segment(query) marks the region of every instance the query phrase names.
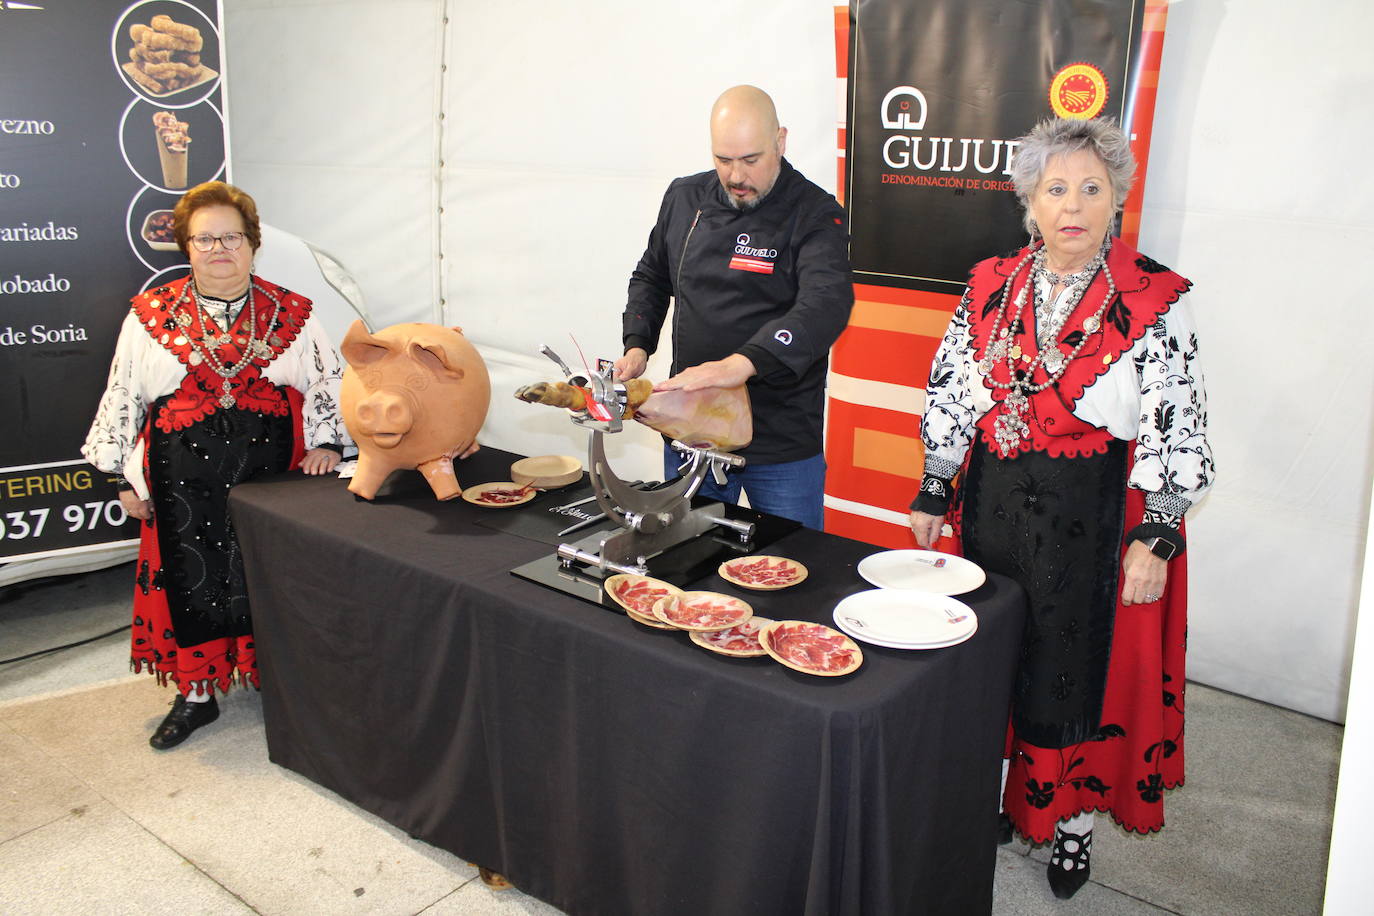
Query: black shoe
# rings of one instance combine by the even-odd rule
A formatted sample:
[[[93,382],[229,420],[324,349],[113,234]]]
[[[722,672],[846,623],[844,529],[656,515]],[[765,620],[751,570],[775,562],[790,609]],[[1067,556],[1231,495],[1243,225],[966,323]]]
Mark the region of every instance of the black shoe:
[[[181,743],[195,730],[216,720],[219,715],[218,705],[213,697],[204,702],[187,702],[184,696],[178,693],[169,712],[149,740],[151,746],[158,750],[168,749]]]
[[[998,845],[1007,845],[1011,843],[1014,837],[1012,825],[1009,818],[1005,813],[999,814]]]
[[[1081,836],[1063,832],[1057,829],[1047,875],[1050,888],[1058,899],[1070,899],[1088,881],[1090,874],[1090,854],[1092,838],[1092,830]]]

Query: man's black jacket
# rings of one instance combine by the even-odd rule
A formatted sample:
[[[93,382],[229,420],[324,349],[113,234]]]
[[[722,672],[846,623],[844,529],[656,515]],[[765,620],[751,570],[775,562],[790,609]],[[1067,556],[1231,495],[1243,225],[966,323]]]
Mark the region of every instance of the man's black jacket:
[[[845,213],[833,197],[806,179],[785,160],[773,189],[754,210],[740,211],[730,204],[714,170],[675,180],[667,190],[645,252],[632,275],[623,323],[623,345],[655,351],[671,298],[675,297],[672,372],[739,352],[751,360],[759,373],[748,382],[754,421],[754,442],[739,453],[756,465],[807,459],[821,452],[824,387],[829,350],[846,325],[853,302]]]

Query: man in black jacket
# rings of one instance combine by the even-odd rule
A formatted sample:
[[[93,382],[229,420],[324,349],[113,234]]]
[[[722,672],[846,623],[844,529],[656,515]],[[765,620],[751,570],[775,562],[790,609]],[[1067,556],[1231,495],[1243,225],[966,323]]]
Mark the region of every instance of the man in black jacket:
[[[723,92],[711,111],[711,144],[716,170],[674,180],[665,195],[647,247],[631,278],[623,325],[624,356],[615,364],[618,378],[627,379],[643,374],[648,355],[656,349],[671,297],[674,301],[672,377],[658,384],[655,390],[748,386],[755,426],[753,442],[739,452],[748,462],[722,489],[708,478],[702,494],[734,503],[742,487],[754,508],[822,528],[824,389],[829,349],[845,327],[853,301],[845,213],[832,196],[804,178],[783,158],[786,138],[769,95],[750,85]],[[670,452],[664,457],[668,475],[674,474],[678,459]]]

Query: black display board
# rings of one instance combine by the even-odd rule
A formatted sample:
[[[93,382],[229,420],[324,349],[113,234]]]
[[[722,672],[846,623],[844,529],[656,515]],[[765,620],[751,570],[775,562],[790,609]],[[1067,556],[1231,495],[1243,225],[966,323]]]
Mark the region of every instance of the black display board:
[[[1026,242],[1009,172],[1017,138],[1048,116],[1111,117],[1130,125],[1128,106],[1136,76],[1145,0],[1046,0],[1020,3],[992,0],[854,0],[851,4],[846,194],[852,233],[851,259],[856,281],[959,295],[971,265],[995,252],[1014,250]]]
[[[214,0],[35,0],[23,3],[0,0],[0,413],[7,425],[0,442],[0,562],[91,548],[135,537],[136,525],[125,520],[110,477],[86,465],[79,453],[103,390],[118,331],[132,296],[156,281],[182,276],[187,264],[166,233],[152,232],[148,224],[166,220],[184,188],[227,175],[220,4]],[[160,155],[152,117],[161,111],[183,123],[190,140],[184,157]]]

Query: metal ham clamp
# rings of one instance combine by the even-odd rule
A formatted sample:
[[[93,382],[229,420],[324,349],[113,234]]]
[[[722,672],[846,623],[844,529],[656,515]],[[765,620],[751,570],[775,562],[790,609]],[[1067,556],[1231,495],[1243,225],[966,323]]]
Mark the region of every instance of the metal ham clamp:
[[[561,367],[570,385],[582,391],[584,407],[570,410],[572,423],[590,430],[588,473],[596,502],[608,518],[619,526],[618,530],[596,533],[578,542],[560,544],[556,554],[560,566],[569,572],[583,566],[604,576],[616,573],[648,574],[648,562],[654,557],[709,532],[723,529],[747,544],[754,537],[755,523],[725,518],[725,506],[716,502],[693,507],[692,500],[710,472],[718,483],[724,484],[726,469],[745,465],[745,458],[706,444],[688,445],[674,438],[671,446],[682,454],[681,477],[653,489],[640,489],[618,477],[610,466],[605,449],[604,435],[622,431],[630,400],[625,384],[613,379],[613,369],[608,363],[590,377],[575,375],[547,345],[540,351]],[[646,415],[651,414],[656,393],[643,402],[640,421],[659,429]]]

